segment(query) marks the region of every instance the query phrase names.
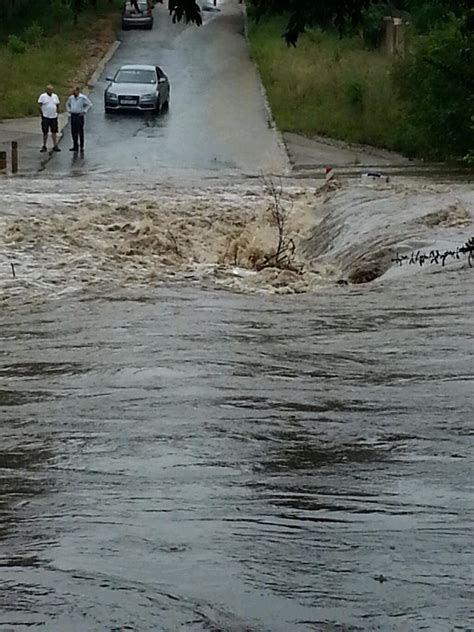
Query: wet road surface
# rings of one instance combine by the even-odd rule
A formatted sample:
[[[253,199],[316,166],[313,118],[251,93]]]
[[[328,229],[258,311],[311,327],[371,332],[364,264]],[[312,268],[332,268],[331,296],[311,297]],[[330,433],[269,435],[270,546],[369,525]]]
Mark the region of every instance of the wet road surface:
[[[288,167],[287,158],[275,132],[270,126],[257,72],[250,58],[244,34],[242,7],[236,0],[227,0],[216,7],[204,5],[204,25],[198,28],[193,25],[173,25],[167,11],[166,3],[155,8],[155,25],[152,31],[129,31],[120,33],[122,43],[91,95],[94,107],[87,116],[86,151],[84,158],[70,154],[70,133],[68,127],[61,145],[63,153],[52,156],[46,167],[46,173],[67,173],[76,174],[96,172],[142,172],[149,175],[164,169],[205,172],[282,173]],[[170,110],[159,115],[143,113],[105,115],[103,108],[103,93],[107,84],[106,77],[113,76],[120,66],[129,63],[159,64],[169,77],[171,88]]]

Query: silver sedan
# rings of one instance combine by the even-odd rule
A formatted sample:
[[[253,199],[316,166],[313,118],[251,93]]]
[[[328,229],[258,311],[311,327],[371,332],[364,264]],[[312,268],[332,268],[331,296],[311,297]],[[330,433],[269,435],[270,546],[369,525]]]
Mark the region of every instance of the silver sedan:
[[[126,30],[130,28],[141,28],[152,29],[154,21],[152,10],[153,4],[148,0],[137,0],[136,6],[130,2],[126,2],[123,8],[122,15],[122,29]],[[138,12],[136,9],[138,6]]]
[[[169,105],[170,93],[169,80],[160,67],[149,65],[125,65],[120,68],[113,78],[106,78],[110,82],[105,91],[104,98],[105,113],[110,113],[122,110],[159,111]]]

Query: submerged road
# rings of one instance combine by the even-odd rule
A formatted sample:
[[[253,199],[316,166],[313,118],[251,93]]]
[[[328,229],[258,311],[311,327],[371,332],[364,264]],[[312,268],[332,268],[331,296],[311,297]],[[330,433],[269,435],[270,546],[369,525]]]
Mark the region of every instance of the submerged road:
[[[121,33],[121,45],[90,95],[94,106],[87,119],[86,153],[83,159],[67,152],[70,145],[70,133],[68,128],[61,144],[64,153],[53,156],[45,168],[48,173],[90,173],[125,172],[131,169],[148,173],[158,169],[183,170],[205,172],[236,172],[254,175],[260,173],[280,173],[288,167],[287,158],[276,133],[270,124],[258,74],[252,61],[244,34],[244,16],[237,0],[229,0],[216,6],[204,7],[204,25],[199,28],[193,25],[172,24],[165,5],[155,7],[155,25],[152,31],[129,31]],[[113,75],[120,66],[128,63],[147,63],[160,65],[169,77],[171,88],[171,104],[168,112],[157,115],[147,113],[104,115],[103,96],[107,83],[106,78]]]

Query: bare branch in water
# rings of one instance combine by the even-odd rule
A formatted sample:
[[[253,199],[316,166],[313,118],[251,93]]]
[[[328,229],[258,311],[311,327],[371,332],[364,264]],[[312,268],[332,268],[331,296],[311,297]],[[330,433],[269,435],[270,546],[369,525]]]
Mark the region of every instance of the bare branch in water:
[[[176,255],[180,257],[182,256],[181,253],[176,237],[171,230],[167,230],[167,236],[169,239],[171,243],[172,248]]]
[[[283,188],[281,178],[277,186],[272,178],[266,178],[264,175],[262,178],[265,191],[272,199],[268,208],[271,218],[277,229],[278,235],[277,245],[274,254],[265,257],[263,262],[258,267],[259,270],[270,267],[274,267],[301,273],[303,268],[295,266],[294,261],[296,246],[292,238],[287,237],[287,224],[290,211],[282,204]]]

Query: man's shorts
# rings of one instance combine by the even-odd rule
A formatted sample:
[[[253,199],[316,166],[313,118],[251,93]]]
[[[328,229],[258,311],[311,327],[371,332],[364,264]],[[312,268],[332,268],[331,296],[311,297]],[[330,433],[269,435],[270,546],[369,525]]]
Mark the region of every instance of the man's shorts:
[[[53,133],[58,133],[58,119],[56,118],[50,118],[42,117],[41,122],[41,127],[43,134],[47,134],[49,130]]]

